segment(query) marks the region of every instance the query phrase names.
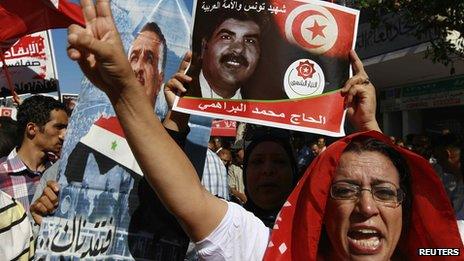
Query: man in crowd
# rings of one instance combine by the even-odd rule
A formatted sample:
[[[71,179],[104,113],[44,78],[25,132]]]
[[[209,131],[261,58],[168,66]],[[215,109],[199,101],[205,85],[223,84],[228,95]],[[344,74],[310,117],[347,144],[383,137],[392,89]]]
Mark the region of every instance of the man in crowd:
[[[227,170],[228,170],[232,162],[232,155],[230,150],[228,149],[223,148],[217,153],[221,160],[224,164]]]
[[[228,181],[230,193],[232,197],[232,201],[242,204],[246,203],[247,199],[245,193],[245,188],[243,180],[243,171],[244,149],[244,143],[242,139],[236,141],[232,147],[235,151],[234,155],[235,155],[233,162],[228,169]]]
[[[210,142],[209,140],[208,146],[210,149],[216,153],[219,153],[223,148],[223,143],[221,137],[210,137]]]
[[[297,155],[297,159],[298,169],[299,173],[303,173],[314,159],[316,157],[320,154],[321,150],[317,142],[312,142],[304,145],[303,148],[298,151]],[[320,140],[325,141],[322,137],[318,139],[318,141]]]
[[[262,34],[264,23],[256,16],[251,13],[227,11],[219,13],[216,21],[208,24],[213,24],[207,28],[201,41],[201,69],[197,78],[192,84],[194,88],[200,87],[202,97],[207,98],[215,98],[238,99],[242,98],[240,90],[242,86],[250,77],[254,73],[260,57],[260,41]]]
[[[167,49],[166,40],[158,25],[152,21],[143,26],[140,32],[133,42],[128,53],[128,59],[137,79],[145,88],[146,95],[154,102],[159,92],[164,79],[164,72],[166,63]]]
[[[26,99],[19,107],[17,117],[17,125],[20,148],[13,149],[9,155],[0,159],[0,188],[12,197],[21,202],[25,209],[28,210],[37,185],[43,172],[53,164],[49,158],[51,154],[58,156],[60,154],[68,122],[68,117],[63,104],[50,97],[37,95]]]
[[[227,172],[226,167],[219,156],[213,151],[214,144],[212,138],[208,144],[208,146],[202,178],[201,182],[204,187],[212,194],[216,196],[224,199],[229,201],[229,193],[227,177]]]
[[[319,137],[318,137],[317,141],[317,145],[319,148],[319,153],[320,153],[326,150],[327,147],[326,146],[325,138],[321,136]]]
[[[433,166],[436,172],[443,183],[444,186],[456,213],[458,219],[464,218],[464,185],[462,173],[461,158],[461,150],[454,135],[450,134],[445,134],[440,138],[441,144],[436,145],[435,154],[437,161]]]
[[[319,147],[317,143],[311,143],[310,146],[311,151],[313,158],[317,157],[320,154],[321,150]]]

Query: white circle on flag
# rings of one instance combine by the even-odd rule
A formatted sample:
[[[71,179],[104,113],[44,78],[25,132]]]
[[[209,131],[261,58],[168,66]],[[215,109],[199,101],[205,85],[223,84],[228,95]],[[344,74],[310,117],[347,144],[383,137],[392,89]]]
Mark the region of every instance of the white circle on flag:
[[[310,4],[303,4],[292,10],[292,11],[288,16],[285,23],[285,32],[287,40],[292,43],[300,46],[311,53],[319,55],[325,53],[333,47],[338,37],[338,28],[336,20],[329,10],[321,6]]]
[[[322,69],[317,63],[312,60],[308,59],[299,59],[291,64],[287,69],[284,78],[283,83],[285,92],[290,99],[307,97],[309,96],[320,95],[324,91],[325,83],[325,77]]]

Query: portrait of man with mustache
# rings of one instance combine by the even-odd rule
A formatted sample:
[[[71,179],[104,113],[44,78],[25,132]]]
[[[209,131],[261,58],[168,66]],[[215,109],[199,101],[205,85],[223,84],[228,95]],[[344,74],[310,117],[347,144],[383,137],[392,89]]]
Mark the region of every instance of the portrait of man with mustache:
[[[196,56],[197,64],[192,65],[198,67],[192,75],[194,81],[190,83],[190,87],[201,91],[201,97],[208,98],[242,99],[241,89],[254,73],[259,61],[261,52],[261,40],[264,23],[260,17],[255,14],[248,12],[241,12],[229,10],[225,10],[217,14],[214,19],[210,19],[207,23],[202,24],[206,27],[200,29],[204,32],[201,38],[201,45]]]

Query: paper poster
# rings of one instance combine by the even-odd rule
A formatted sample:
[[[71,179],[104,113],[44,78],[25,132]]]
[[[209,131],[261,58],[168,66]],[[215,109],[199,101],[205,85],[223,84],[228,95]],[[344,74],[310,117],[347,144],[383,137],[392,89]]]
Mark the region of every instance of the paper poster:
[[[78,102],[71,117],[59,164],[59,182],[61,186],[58,209],[52,217],[44,218],[38,237],[35,257],[38,259],[59,260],[95,259],[100,260],[183,260],[189,240],[181,228],[157,198],[155,193],[146,181],[131,152],[109,100],[106,95],[84,78]],[[163,84],[175,73],[184,54],[189,50],[190,34],[189,27],[191,16],[184,0],[116,0],[111,2],[112,11],[126,50],[128,59],[137,77],[155,103],[154,110],[161,119],[167,111],[162,89]]]
[[[34,93],[43,93],[54,92],[58,90],[58,76],[54,62],[54,54],[49,31],[44,31],[24,36],[4,52],[5,61],[14,87],[17,94]],[[5,73],[3,69],[3,64],[0,60],[0,87],[2,97],[11,96],[10,90]]]
[[[188,72],[193,79],[190,85],[192,95],[176,100],[175,110],[200,115],[334,136],[343,136],[344,113],[343,98],[338,91],[350,76],[349,51],[354,48],[359,11],[322,1],[287,0],[233,1],[228,0],[216,1],[206,0],[197,2],[194,15],[193,38],[193,60]]]

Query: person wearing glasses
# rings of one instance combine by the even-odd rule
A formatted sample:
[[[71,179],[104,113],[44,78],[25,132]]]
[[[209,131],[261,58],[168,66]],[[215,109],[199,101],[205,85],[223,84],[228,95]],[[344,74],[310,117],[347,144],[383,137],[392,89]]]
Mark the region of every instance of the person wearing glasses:
[[[324,258],[381,258],[388,259],[398,256],[410,258],[417,258],[419,248],[451,248],[464,251],[454,213],[445,191],[430,165],[422,157],[395,146],[381,133],[373,131],[351,135],[333,144],[316,158],[284,204],[271,231],[255,216],[237,204],[223,201],[210,194],[202,187],[194,168],[184,153],[170,137],[157,117],[153,117],[153,109],[124,55],[123,46],[112,17],[109,0],[81,0],[86,26],[71,25],[68,30],[68,56],[78,62],[88,79],[107,94],[120,121],[132,150],[148,182],[171,213],[176,216],[185,231],[196,244],[200,258],[206,260],[315,260],[320,256]],[[358,57],[352,51],[351,58],[355,75],[349,79],[342,90],[351,120],[361,130],[379,130],[375,117],[375,99],[368,90],[373,88]],[[401,169],[397,167],[391,157],[379,152],[344,151],[351,142],[370,138],[378,140],[400,153],[405,160],[410,171],[410,182],[402,180]],[[380,185],[387,185],[404,190],[406,199],[400,199],[398,189],[394,195],[386,197]],[[343,180],[349,184],[352,193],[337,188],[338,182]],[[356,154],[355,161],[350,161],[350,153]],[[325,241],[331,248],[321,247]],[[410,208],[406,202],[412,202]],[[412,189],[406,190],[408,184]]]
[[[333,258],[348,259],[369,255],[379,260],[387,260],[393,256],[404,225],[409,218],[410,205],[409,172],[406,162],[399,152],[377,140],[370,138],[351,141],[339,159],[330,188],[330,196],[327,201],[326,210],[326,216],[325,229],[332,251],[325,255]],[[328,247],[320,251],[330,250]]]
[[[408,260],[417,258],[420,248],[456,248],[462,253],[463,246],[458,225],[451,205],[430,164],[420,156],[393,144],[386,135],[373,131],[369,131],[350,135],[334,143],[315,159],[283,206],[270,237],[265,254],[265,260],[359,260],[363,259],[378,260]]]

